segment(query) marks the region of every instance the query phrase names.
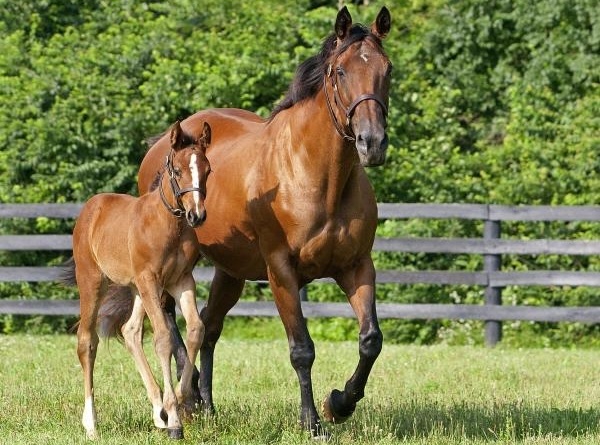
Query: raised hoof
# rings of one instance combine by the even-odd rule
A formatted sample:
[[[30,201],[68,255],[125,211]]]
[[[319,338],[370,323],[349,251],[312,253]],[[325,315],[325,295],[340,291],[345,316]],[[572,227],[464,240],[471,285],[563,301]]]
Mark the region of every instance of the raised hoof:
[[[175,440],[182,440],[184,437],[183,430],[182,426],[177,428],[167,428],[167,433],[169,438]]]
[[[342,407],[343,403],[343,393],[335,388],[323,402],[322,407],[323,416],[326,421],[336,424],[344,423],[353,413],[355,408],[355,403],[351,407],[345,409]]]

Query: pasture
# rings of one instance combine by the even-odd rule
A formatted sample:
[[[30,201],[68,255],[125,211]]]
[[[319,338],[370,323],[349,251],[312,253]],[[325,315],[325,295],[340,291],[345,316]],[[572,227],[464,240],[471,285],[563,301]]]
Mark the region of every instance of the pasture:
[[[600,444],[600,360],[596,350],[563,350],[433,346],[429,347],[385,344],[367,385],[365,398],[359,403],[355,414],[345,425],[329,426],[332,444],[480,444],[503,443],[548,444]],[[226,331],[216,350],[214,392],[218,416],[214,418],[199,417],[186,425],[184,443],[237,444],[314,443],[297,425],[298,393],[296,376],[289,362],[287,344],[284,339],[252,341],[229,335]],[[76,356],[76,336],[11,335],[0,337],[0,444],[89,444],[80,422],[83,400],[82,373]],[[102,341],[98,354],[95,385],[100,437],[97,444],[164,444],[173,442],[153,427],[150,405],[131,358],[120,343]],[[320,400],[330,389],[343,383],[355,364],[357,353],[356,342],[330,342],[316,341],[317,358],[313,369],[315,396]],[[145,346],[155,373],[157,364],[150,341],[146,339]]]

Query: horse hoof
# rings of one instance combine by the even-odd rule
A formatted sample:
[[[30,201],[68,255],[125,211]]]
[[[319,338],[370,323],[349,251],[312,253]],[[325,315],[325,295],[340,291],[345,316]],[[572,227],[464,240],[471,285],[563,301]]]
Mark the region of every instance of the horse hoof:
[[[336,424],[344,423],[353,413],[355,408],[355,403],[348,409],[344,410],[342,406],[343,402],[343,393],[335,388],[323,402],[322,407],[323,416],[327,421]]]
[[[169,438],[175,440],[182,440],[184,437],[183,430],[182,426],[177,428],[167,428],[167,433]]]

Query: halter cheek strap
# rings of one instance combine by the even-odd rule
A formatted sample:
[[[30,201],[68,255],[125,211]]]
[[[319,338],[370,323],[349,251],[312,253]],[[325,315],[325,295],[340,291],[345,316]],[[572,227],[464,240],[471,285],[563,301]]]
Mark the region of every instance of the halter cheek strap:
[[[368,100],[373,100],[381,106],[385,118],[387,119],[388,112],[388,108],[386,104],[378,95],[371,93],[362,94],[352,101],[350,105],[346,107],[341,99],[336,81],[334,76],[332,76],[333,68],[331,63],[324,78],[323,88],[329,113],[335,128],[340,135],[345,139],[354,142],[356,138],[350,125],[352,116],[357,106],[361,103]],[[327,87],[327,79],[331,77],[331,83],[334,93],[334,103],[343,110],[346,117],[345,128],[340,123],[334,111],[329,93]]]
[[[191,192],[199,192],[204,199],[205,193],[203,189],[199,187],[190,187],[181,189],[176,179],[172,163],[173,150],[172,149],[166,158],[165,169],[161,175],[161,178],[159,182],[159,190],[162,202],[170,213],[179,218],[183,217],[185,214],[185,210],[180,198],[186,193]],[[169,173],[169,181],[172,193],[176,201],[177,207],[172,206],[168,201],[162,187],[162,176],[164,175],[165,171]]]

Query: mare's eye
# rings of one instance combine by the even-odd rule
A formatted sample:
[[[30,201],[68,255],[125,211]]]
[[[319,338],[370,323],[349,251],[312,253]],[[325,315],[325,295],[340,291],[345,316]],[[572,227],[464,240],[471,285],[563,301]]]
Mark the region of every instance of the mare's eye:
[[[181,178],[182,174],[182,173],[181,169],[177,168],[174,168],[173,172],[176,177]]]
[[[341,77],[345,76],[345,72],[343,68],[341,66],[337,66],[339,67],[336,67],[336,71],[337,75]]]

